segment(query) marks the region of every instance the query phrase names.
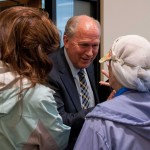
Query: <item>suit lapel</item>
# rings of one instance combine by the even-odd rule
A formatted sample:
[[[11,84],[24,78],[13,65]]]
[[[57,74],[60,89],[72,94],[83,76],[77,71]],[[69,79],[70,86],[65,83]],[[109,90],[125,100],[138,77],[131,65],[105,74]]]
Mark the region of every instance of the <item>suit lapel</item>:
[[[59,54],[61,55],[58,55],[59,71],[60,77],[66,89],[66,90],[70,96],[70,100],[71,100],[78,111],[79,111],[83,108],[81,108],[80,100],[77,89],[75,83],[74,79],[73,77],[69,66],[64,55],[64,50],[62,49]],[[60,57],[62,58],[59,58]]]

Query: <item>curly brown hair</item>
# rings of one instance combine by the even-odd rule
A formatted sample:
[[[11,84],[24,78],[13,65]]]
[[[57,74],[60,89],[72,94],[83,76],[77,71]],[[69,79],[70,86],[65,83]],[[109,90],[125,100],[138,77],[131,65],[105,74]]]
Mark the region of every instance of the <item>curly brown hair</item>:
[[[52,63],[48,57],[48,54],[56,50],[59,46],[60,40],[59,33],[56,27],[53,23],[48,17],[47,13],[37,8],[18,6],[12,7],[5,10],[0,13],[0,50],[1,56],[0,60],[1,60],[7,65],[8,63],[10,67],[19,74],[21,78],[28,78],[31,82],[32,86],[35,86],[36,83],[45,84],[47,83],[47,77],[52,67]]]

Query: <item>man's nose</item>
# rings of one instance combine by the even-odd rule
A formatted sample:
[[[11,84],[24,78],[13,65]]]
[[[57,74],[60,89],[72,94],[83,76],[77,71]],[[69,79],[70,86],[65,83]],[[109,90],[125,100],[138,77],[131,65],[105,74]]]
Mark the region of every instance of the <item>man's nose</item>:
[[[89,56],[93,56],[93,49],[92,45],[90,46],[89,46],[86,54]]]

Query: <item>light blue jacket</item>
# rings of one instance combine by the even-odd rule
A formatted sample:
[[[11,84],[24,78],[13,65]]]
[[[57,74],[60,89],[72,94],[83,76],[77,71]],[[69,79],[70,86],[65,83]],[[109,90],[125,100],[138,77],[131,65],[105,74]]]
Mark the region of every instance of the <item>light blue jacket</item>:
[[[18,94],[20,90],[18,86],[19,81],[18,80],[17,75],[14,79],[14,75],[6,69],[4,74],[4,68],[3,70],[0,65],[0,150],[63,150],[67,145],[70,131],[70,127],[67,126],[62,123],[62,118],[58,113],[56,103],[53,96],[54,91],[48,87],[38,84],[34,87],[24,91],[21,96],[22,100],[19,99]],[[29,85],[27,80],[23,80],[23,88],[28,87]]]
[[[130,91],[126,92],[122,95],[118,96],[113,99],[97,105],[95,109],[90,113],[87,115],[86,120],[76,143],[74,150],[150,150],[150,93],[142,93],[134,91]]]

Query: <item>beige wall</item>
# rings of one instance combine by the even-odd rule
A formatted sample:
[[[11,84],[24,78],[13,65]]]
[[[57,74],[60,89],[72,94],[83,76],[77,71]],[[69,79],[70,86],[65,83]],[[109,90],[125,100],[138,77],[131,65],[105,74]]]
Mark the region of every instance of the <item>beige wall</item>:
[[[102,32],[103,37],[102,35],[101,51],[102,50],[101,54],[104,55],[110,48],[113,42],[117,37],[128,34],[137,34],[146,37],[149,41],[150,39],[150,0],[101,0],[101,21],[103,33]],[[105,69],[108,67],[104,66]]]

